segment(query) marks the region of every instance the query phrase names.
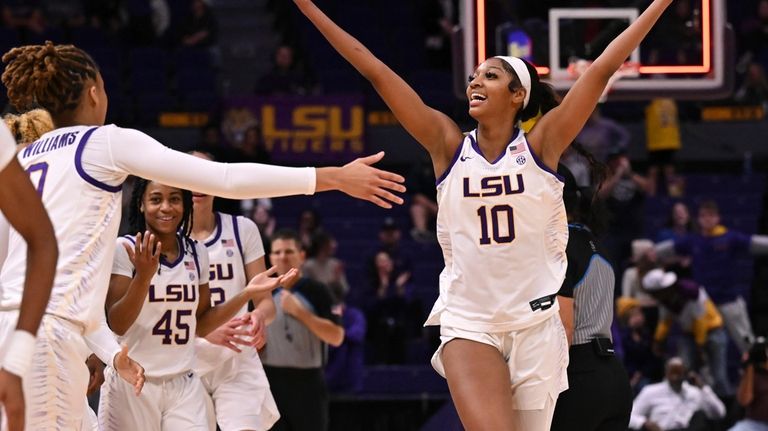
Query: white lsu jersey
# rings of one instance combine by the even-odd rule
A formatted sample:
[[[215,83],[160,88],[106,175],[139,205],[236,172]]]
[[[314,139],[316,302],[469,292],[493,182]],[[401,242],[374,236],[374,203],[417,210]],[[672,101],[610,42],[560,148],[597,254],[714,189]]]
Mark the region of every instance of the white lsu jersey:
[[[97,127],[78,126],[58,129],[46,134],[20,151],[17,157],[22,167],[28,172],[33,183],[41,197],[54,227],[59,248],[59,258],[52,293],[46,313],[72,321],[84,327],[98,319],[93,319],[92,301],[103,304],[109,277],[109,265],[105,262],[111,262],[114,249],[113,239],[117,234],[120,218],[121,196],[121,185],[109,185],[99,181],[85,171],[81,157],[86,144]],[[10,230],[8,254],[0,276],[3,287],[0,308],[11,309],[19,307],[22,294],[26,264],[26,243],[17,232]]]
[[[146,376],[155,378],[171,376],[192,370],[195,358],[195,345],[197,320],[196,316],[199,300],[199,286],[208,282],[208,256],[204,245],[178,237],[180,254],[174,262],[167,262],[162,258],[158,273],[152,278],[150,287],[141,310],[135,321],[123,336],[118,337],[120,342],[129,346],[129,355],[144,367]],[[129,277],[134,276],[134,267],[123,244],[134,245],[134,236],[118,237],[112,273]]]
[[[554,296],[561,286],[567,269],[566,248],[568,237],[567,217],[562,199],[563,181],[540,161],[530,148],[524,134],[518,130],[501,155],[492,163],[484,158],[477,143],[476,130],[467,134],[457,150],[451,165],[437,181],[438,202],[437,233],[446,265],[440,276],[440,294],[427,321],[427,325],[444,325],[479,332],[505,332],[529,327],[545,320],[559,310]]]
[[[216,212],[214,214],[216,222],[216,231],[203,242],[208,252],[209,260],[209,284],[211,296],[211,306],[215,306],[224,302],[243,290],[249,281],[246,277],[245,265],[263,257],[265,253],[261,237],[258,228],[254,222],[244,217]],[[202,375],[207,373],[227,359],[234,356],[235,352],[225,347],[214,345],[199,337],[196,342],[197,352],[197,361],[195,369],[198,374]],[[247,312],[247,303],[237,315]]]

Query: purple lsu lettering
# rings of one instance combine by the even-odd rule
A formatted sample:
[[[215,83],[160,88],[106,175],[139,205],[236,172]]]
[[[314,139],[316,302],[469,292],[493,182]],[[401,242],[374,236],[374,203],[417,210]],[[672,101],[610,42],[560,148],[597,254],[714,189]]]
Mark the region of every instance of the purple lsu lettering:
[[[226,266],[221,264],[210,264],[209,269],[209,281],[220,280],[230,280],[234,278],[234,272],[233,267],[231,263],[227,263]]]
[[[463,178],[463,197],[491,197],[505,195],[511,195],[523,193],[524,189],[523,174],[516,174],[516,188],[513,189],[511,175],[492,176],[480,178],[478,191],[472,191],[472,187],[470,183],[470,178],[466,177]]]
[[[181,284],[170,284],[165,286],[165,293],[161,292],[162,288],[156,289],[156,285],[150,285],[148,295],[148,302],[195,302],[197,299],[197,285]]]

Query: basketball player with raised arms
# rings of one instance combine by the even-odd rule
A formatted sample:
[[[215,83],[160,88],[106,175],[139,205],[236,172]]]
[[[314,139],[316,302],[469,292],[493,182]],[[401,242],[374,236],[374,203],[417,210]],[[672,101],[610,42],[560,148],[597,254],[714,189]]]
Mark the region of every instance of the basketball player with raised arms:
[[[220,431],[265,431],[271,428],[280,416],[257,350],[264,346],[266,339],[266,325],[274,320],[276,309],[270,292],[265,292],[253,300],[253,310],[249,312],[245,305],[238,315],[203,338],[197,338],[195,371],[200,377],[213,402],[213,413],[210,418],[212,429],[218,424]],[[204,245],[208,252],[210,269],[209,280],[212,306],[218,304],[240,293],[254,276],[265,271],[265,251],[259,230],[255,223],[248,218],[213,211],[214,196],[193,192],[194,211],[191,237]],[[211,154],[194,151],[192,155],[213,161]]]
[[[190,239],[193,205],[191,192],[139,178],[134,189],[129,212],[133,229],[140,231],[146,229],[144,234],[119,238],[106,301],[107,319],[110,327],[119,337],[120,341],[130,346],[129,354],[145,366],[146,384],[139,397],[134,396],[132,387],[117,376],[111,367],[106,368],[99,409],[99,426],[103,431],[144,430],[148,431],[209,430],[206,406],[208,396],[198,375],[193,372],[197,337],[206,335],[229,320],[251,300],[268,293],[282,282],[298,277],[296,269],[280,277],[272,278],[276,268],[256,274],[237,294],[211,307],[209,285],[209,260],[205,245]]]
[[[49,111],[56,128],[22,150],[18,155],[19,164],[29,173],[41,194],[43,203],[51,218],[59,246],[60,258],[47,312],[59,325],[55,331],[39,334],[34,363],[24,384],[27,407],[26,427],[31,430],[77,429],[81,426],[88,372],[85,363],[88,349],[82,345],[83,338],[92,338],[92,333],[104,335],[87,346],[110,364],[120,350],[112,334],[103,330],[104,305],[120,216],[122,184],[130,173],[173,186],[236,199],[304,194],[336,189],[384,207],[402,203],[402,199],[393,193],[404,191],[402,177],[369,166],[383,157],[383,153],[353,161],[342,167],[315,168],[289,168],[256,164],[224,164],[207,161],[169,149],[142,132],[110,125],[104,126],[108,102],[99,68],[87,53],[71,45],[46,44],[14,48],[2,57],[6,67],[2,76],[11,105],[22,111],[37,105]],[[20,302],[26,264],[26,244],[11,235],[8,256],[0,276],[3,289],[2,304],[8,312],[0,313],[3,326],[15,325]],[[135,368],[133,379],[137,389],[141,387],[141,371]],[[43,349],[52,338],[60,344],[55,351]],[[0,345],[10,341],[10,333],[0,335]]]
[[[626,29],[606,49],[578,79],[559,105],[550,87],[541,82],[534,67],[520,58],[494,56],[481,63],[470,77],[466,95],[469,100],[469,113],[478,123],[477,128],[465,135],[451,118],[425,105],[412,88],[359,42],[335,24],[310,0],[294,0],[300,9],[341,55],[368,79],[405,129],[430,153],[437,181],[438,205],[437,236],[443,250],[445,267],[440,277],[440,295],[426,324],[441,326],[441,344],[431,361],[438,372],[445,376],[462,423],[467,430],[549,430],[558,393],[567,388],[568,346],[555,299],[566,272],[567,221],[562,199],[563,184],[556,171],[559,158],[584,125],[610,79],[642,40],[672,0],[656,0]],[[530,133],[524,134],[517,124],[542,114]]]
[[[26,376],[32,357],[35,341],[52,288],[56,267],[58,249],[52,224],[27,175],[16,160],[16,141],[4,123],[0,127],[0,212],[0,266],[5,259],[8,247],[9,223],[27,247],[26,265],[22,266],[24,292],[16,309],[5,311],[4,303],[0,302],[0,313],[9,314],[11,318],[0,320],[0,331],[3,341],[0,347],[0,410],[4,414],[4,423],[0,426],[11,431],[20,431],[24,429],[25,406],[21,382]],[[48,321],[42,323],[46,331]]]

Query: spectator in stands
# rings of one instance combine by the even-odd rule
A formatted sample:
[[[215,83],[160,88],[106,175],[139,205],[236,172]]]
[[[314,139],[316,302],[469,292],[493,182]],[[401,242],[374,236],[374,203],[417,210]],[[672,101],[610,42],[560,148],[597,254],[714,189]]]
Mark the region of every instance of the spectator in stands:
[[[397,280],[402,277],[405,283],[411,281],[412,269],[412,257],[410,252],[401,243],[402,232],[395,220],[391,217],[386,217],[383,222],[378,234],[379,243],[376,249],[369,255],[368,262],[368,272],[370,285],[376,285],[378,282],[378,273],[376,265],[376,256],[379,252],[383,251],[387,253],[393,262],[394,268],[394,276]]]
[[[660,242],[668,240],[684,240],[687,236],[695,233],[694,224],[687,205],[682,200],[674,203],[671,208],[669,217],[664,227],[657,232],[655,241]],[[691,272],[691,260],[690,256],[676,256],[668,259],[664,262],[666,268],[673,271],[680,277],[689,277]]]
[[[560,162],[568,168],[573,174],[579,187],[590,187],[592,184],[589,161],[576,150],[575,147],[571,146],[562,155]]]
[[[321,230],[315,234],[312,240],[312,248],[311,256],[305,263],[303,269],[304,275],[309,278],[325,285],[329,290],[333,298],[335,304],[339,304],[348,295],[350,288],[346,276],[343,262],[334,256],[335,255],[338,244],[335,238],[327,232]]]
[[[681,149],[681,139],[677,104],[673,98],[654,98],[645,109],[646,146],[649,160],[648,176],[651,183],[648,195],[655,195],[658,189],[659,177],[661,173],[666,183],[666,191],[669,196],[680,197],[683,193],[684,184],[683,179],[676,172],[674,161],[674,154]]]
[[[458,2],[454,0],[427,0],[418,3],[421,7],[420,13],[422,26],[424,33],[424,45],[426,53],[428,66],[437,69],[450,69],[451,65],[451,35],[455,26],[458,22]]]
[[[581,131],[577,136],[576,140],[599,161],[606,163],[610,154],[617,154],[622,152],[626,152],[630,142],[630,135],[627,129],[615,121],[602,115],[598,107],[596,107]]]
[[[325,431],[328,426],[328,396],[323,369],[326,357],[325,345],[340,346],[345,336],[344,328],[340,325],[338,316],[332,313],[332,298],[326,286],[302,276],[295,283],[279,287],[273,293],[277,310],[275,320],[268,326],[267,343],[260,355],[281,417],[272,429],[276,431]],[[278,274],[283,274],[291,268],[301,268],[305,258],[305,253],[296,231],[284,230],[276,232],[272,239],[271,261],[277,268]]]
[[[46,24],[40,0],[2,0],[2,16],[4,26],[11,29],[15,29],[20,31],[23,38],[31,32],[35,34],[41,34],[45,32],[46,28]]]
[[[764,337],[759,337],[744,356],[744,372],[741,378],[737,394],[737,400],[742,407],[746,408],[745,418],[734,425],[729,431],[763,431],[768,430],[768,358],[766,341]]]
[[[743,82],[734,95],[735,102],[745,105],[761,106],[765,109],[768,102],[768,81],[764,66],[754,62],[749,64]]]
[[[621,299],[631,299],[636,301],[644,315],[644,321],[649,329],[655,328],[658,320],[658,305],[655,299],[642,288],[642,278],[651,270],[657,267],[657,261],[654,249],[654,244],[651,240],[645,239],[636,239],[631,242],[631,257],[630,266],[624,270],[622,278],[621,291]]]
[[[274,63],[272,69],[259,79],[256,86],[255,93],[262,95],[304,95],[312,93],[316,90],[314,80],[309,72],[300,64],[296,61],[294,50],[291,46],[285,45],[281,45],[276,50],[273,57]]]
[[[276,229],[276,220],[272,212],[272,207],[271,200],[258,199],[252,209],[251,218],[256,224],[262,235],[261,235],[265,251],[266,263],[267,268],[272,266],[269,259],[271,239]]]
[[[179,43],[183,46],[188,47],[194,47],[209,48],[217,43],[218,31],[218,25],[214,14],[210,6],[203,0],[192,0],[190,13],[183,22],[180,27]]]
[[[694,281],[687,279],[678,279],[675,273],[654,269],[643,277],[643,286],[661,305],[659,322],[654,335],[654,350],[659,355],[663,355],[665,342],[674,321],[678,323],[683,333],[679,341],[679,349],[687,367],[698,370],[702,366],[706,355],[716,392],[723,397],[731,396],[733,392],[727,373],[727,339],[723,326],[722,318],[702,287]]]
[[[656,245],[657,254],[662,261],[676,255],[691,256],[691,269],[694,280],[704,286],[717,307],[724,320],[730,336],[742,352],[746,352],[748,348],[748,341],[754,338],[746,304],[736,282],[735,263],[739,256],[751,254],[768,254],[768,235],[750,235],[737,231],[728,229],[721,224],[719,206],[713,201],[704,201],[699,204],[698,215],[699,232],[680,239],[667,240]]]
[[[647,324],[640,302],[633,298],[622,297],[617,300],[616,312],[617,316],[622,323],[623,328],[621,341],[624,352],[623,362],[630,378],[630,384],[635,395],[644,387],[661,376],[662,359],[653,352],[653,338]]]
[[[635,399],[630,422],[630,429],[653,431],[665,431],[669,430],[686,431],[702,431],[710,429],[707,420],[714,420],[723,418],[725,414],[725,407],[709,386],[705,385],[696,373],[686,373],[686,368],[681,358],[673,357],[667,361],[665,369],[665,378],[663,382],[649,385],[644,388]]]
[[[411,201],[410,214],[413,227],[410,233],[411,237],[417,242],[426,243],[436,242],[435,227],[437,212],[435,178],[433,168],[429,159],[422,158],[412,166],[410,174],[407,178],[407,185],[408,191],[411,196]]]
[[[346,334],[341,346],[329,348],[329,357],[325,372],[325,376],[328,384],[328,390],[332,393],[342,392],[347,393],[354,393],[362,390],[364,362],[364,353],[367,324],[364,314],[360,309],[342,302],[333,308],[335,314],[339,314]]]
[[[257,124],[246,129],[241,142],[233,143],[233,146],[239,150],[242,161],[247,161],[257,163],[264,163],[269,164],[271,160],[270,153],[264,148],[262,140],[261,129]]]
[[[606,206],[612,217],[604,242],[605,248],[617,274],[624,268],[630,255],[630,249],[631,241],[642,236],[644,232],[644,221],[643,217],[645,197],[650,191],[650,183],[646,177],[633,171],[631,164],[625,149],[617,148],[608,155],[608,177],[603,183],[598,193],[598,197],[605,200]]]
[[[366,317],[369,324],[368,340],[373,352],[370,362],[374,363],[397,364],[405,364],[408,330],[412,323],[408,281],[410,277],[408,273],[396,275],[393,261],[386,251],[380,251],[375,255],[376,281],[368,291],[368,296],[366,302]]]
[[[323,230],[321,217],[319,213],[312,209],[306,209],[301,212],[298,221],[298,234],[304,250],[310,252],[314,251],[313,241],[317,234]]]

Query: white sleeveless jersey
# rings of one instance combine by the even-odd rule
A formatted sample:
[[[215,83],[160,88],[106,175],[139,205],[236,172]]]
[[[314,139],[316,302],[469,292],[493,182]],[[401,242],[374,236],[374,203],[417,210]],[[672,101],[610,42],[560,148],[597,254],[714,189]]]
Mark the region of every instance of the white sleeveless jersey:
[[[543,321],[559,310],[554,296],[562,285],[567,267],[566,248],[568,237],[567,219],[562,199],[563,183],[558,175],[545,166],[531,150],[523,133],[518,131],[499,158],[492,163],[482,156],[474,131],[467,135],[457,150],[451,165],[437,181],[437,197],[438,201],[437,234],[443,253],[446,266],[440,275],[440,295],[427,321],[428,325],[444,325],[481,332],[500,332],[521,329]]]
[[[174,262],[161,261],[158,272],[152,279],[150,287],[141,310],[135,321],[123,336],[118,337],[120,343],[129,346],[129,355],[143,366],[148,377],[167,377],[192,370],[195,358],[195,337],[197,323],[196,314],[199,301],[199,286],[208,282],[208,273],[203,269],[208,267],[208,257],[204,246],[198,243],[178,238],[179,247],[182,251]],[[134,269],[127,252],[122,244],[134,245],[134,238],[130,236],[118,238],[112,273],[133,278]]]
[[[18,159],[40,194],[54,227],[59,248],[59,258],[51,297],[46,312],[86,326],[95,312],[91,307],[95,298],[99,304],[103,304],[109,277],[109,267],[114,251],[114,240],[119,226],[121,201],[121,184],[109,185],[95,179],[84,170],[81,156],[85,147],[96,128],[80,126],[57,129],[45,134],[37,141],[27,146],[18,153]],[[20,304],[26,265],[26,244],[18,233],[10,230],[8,256],[2,268],[1,283],[4,287],[0,307],[5,308],[17,308]]]
[[[254,222],[244,217],[215,212],[216,231],[203,242],[208,252],[209,260],[209,283],[211,298],[211,305],[215,306],[231,298],[244,289],[248,282],[245,269],[245,265],[263,257],[265,253],[261,237],[258,228]],[[195,370],[198,374],[203,375],[215,368],[224,361],[235,356],[235,352],[227,348],[209,343],[203,337],[196,340],[197,356]],[[247,312],[246,304],[237,315]]]

